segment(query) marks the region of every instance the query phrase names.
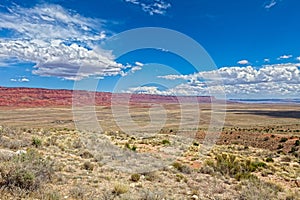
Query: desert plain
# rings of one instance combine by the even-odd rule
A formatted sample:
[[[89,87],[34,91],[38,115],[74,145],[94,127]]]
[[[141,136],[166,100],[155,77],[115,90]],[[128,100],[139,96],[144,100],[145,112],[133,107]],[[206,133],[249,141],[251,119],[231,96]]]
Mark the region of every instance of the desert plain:
[[[111,94],[105,93],[96,96],[95,104],[87,105],[74,105],[70,91],[48,90],[14,89],[2,88],[0,114],[0,199],[139,199],[143,200],[158,199],[254,199],[281,199],[285,200],[300,199],[300,104],[271,104],[225,102],[205,97],[199,98],[195,104],[186,99],[181,103],[169,97],[137,95],[129,102],[118,101],[114,104],[110,103]],[[159,129],[154,123],[163,116],[163,123],[158,123]],[[205,152],[205,142],[210,143],[209,148]],[[218,127],[210,127],[216,119]],[[105,140],[109,148],[100,143]]]

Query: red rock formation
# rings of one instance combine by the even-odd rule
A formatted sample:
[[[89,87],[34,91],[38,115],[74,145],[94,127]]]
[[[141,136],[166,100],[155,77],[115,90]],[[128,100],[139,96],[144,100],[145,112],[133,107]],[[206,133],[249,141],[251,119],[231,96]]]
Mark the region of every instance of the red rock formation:
[[[33,88],[14,88],[0,87],[0,106],[17,107],[41,107],[64,106],[71,106],[73,102],[80,105],[111,105],[111,102],[119,104],[126,103],[132,104],[149,103],[192,103],[197,101],[200,103],[209,103],[212,101],[216,101],[214,97],[205,96],[195,97],[184,96],[184,97],[154,95],[144,94],[114,94],[106,92],[92,92],[84,91],[60,90]]]

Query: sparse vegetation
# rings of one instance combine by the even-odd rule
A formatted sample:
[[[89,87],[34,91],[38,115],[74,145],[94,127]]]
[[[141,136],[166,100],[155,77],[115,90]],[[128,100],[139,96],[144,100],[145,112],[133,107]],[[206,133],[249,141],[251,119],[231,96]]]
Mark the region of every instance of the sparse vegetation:
[[[214,172],[218,172],[224,176],[228,176],[237,179],[237,180],[253,178],[251,177],[255,176],[251,173],[254,172],[260,168],[264,168],[267,166],[264,162],[258,161],[252,161],[249,159],[243,159],[236,156],[232,154],[227,154],[223,153],[221,154],[217,154],[214,159],[211,159],[206,161],[206,165],[213,168]]]
[[[76,199],[84,199],[86,194],[86,191],[83,189],[86,189],[82,186],[77,186],[73,188],[70,190],[70,196]]]
[[[148,190],[144,190],[143,192],[142,199],[145,200],[160,200],[165,199],[165,194],[163,192],[153,191]]]
[[[36,147],[37,148],[41,146],[42,144],[42,143],[41,139],[37,138],[38,137],[33,137],[32,140],[32,145]]]
[[[269,137],[267,135],[265,138],[264,136],[264,141],[268,141],[269,139]]]
[[[117,182],[119,183],[115,183],[113,190],[113,194],[120,195],[128,192],[129,188],[128,185],[124,184]]]
[[[169,140],[164,139],[163,141],[162,139],[162,144],[165,145],[170,145],[171,144]]]
[[[81,157],[87,159],[95,157],[93,155],[93,154],[86,150],[80,154]]]
[[[193,142],[194,147],[195,146],[199,146],[199,143],[197,142]]]
[[[113,124],[105,125],[109,122],[109,117],[104,113],[102,117],[108,119],[99,123],[104,127],[102,133],[81,132],[71,127],[65,128],[68,123],[52,123],[50,128],[35,128],[25,125],[30,128],[14,128],[0,127],[0,199],[45,199],[49,200],[70,199],[195,199],[238,199],[243,200],[250,199],[296,199],[300,196],[296,193],[299,174],[299,135],[297,131],[300,127],[296,121],[293,126],[287,123],[281,125],[267,125],[249,126],[243,122],[243,126],[228,121],[236,126],[224,127],[218,142],[209,153],[200,156],[199,151],[203,146],[203,136],[207,127],[193,128],[188,128],[184,131],[198,131],[197,137],[191,140],[187,146],[181,145],[176,135],[178,127],[166,127],[158,134],[152,137],[143,138],[131,135],[115,129]],[[169,152],[174,146],[181,150],[169,164],[150,172],[132,171],[125,159],[120,162],[120,168],[126,168],[125,172],[119,169],[115,170],[108,160],[118,158],[118,154],[111,157],[102,153],[99,149],[81,138],[87,135],[92,135],[96,145],[104,136],[122,150],[129,149],[123,152],[131,155],[142,154],[150,154],[159,159],[168,159]],[[21,163],[22,152],[28,152],[32,150],[36,152],[39,161]],[[108,112],[108,107],[98,108],[101,112]],[[41,168],[51,172],[49,177],[40,174],[47,174]],[[279,142],[283,136],[289,139],[284,142]],[[139,113],[145,112],[140,107]],[[266,123],[262,118],[260,124]],[[244,115],[239,115],[242,121]],[[248,115],[251,123],[252,116]],[[63,119],[56,119],[54,120],[63,121]],[[277,117],[273,122],[277,122]],[[169,130],[173,130],[172,135]],[[137,121],[141,120],[137,117]]]
[[[155,181],[157,178],[157,176],[155,172],[149,172],[142,174],[145,176],[145,180],[150,181]]]
[[[128,150],[136,151],[137,150],[137,146],[133,145],[132,147],[129,143],[125,143],[125,148],[130,149]]]
[[[178,162],[174,162],[172,166],[179,171],[186,174],[190,174],[192,170],[191,169],[189,166],[185,165],[182,164]]]
[[[289,139],[285,137],[282,137],[279,142],[283,143],[287,141]]]
[[[137,150],[137,146],[133,145],[131,149],[132,151],[136,151]]]
[[[28,153],[17,155],[10,160],[5,162],[2,162],[0,166],[1,181],[0,183],[1,187],[11,190],[16,190],[33,191],[37,190],[42,187],[42,185],[50,181],[53,174],[52,164],[49,160],[45,159],[36,151],[31,149],[26,152]]]
[[[244,181],[241,183],[242,189],[240,199],[251,200],[262,200],[271,199],[273,200],[278,199],[278,194],[281,190],[282,192],[282,188],[273,183],[269,182],[265,182],[260,180],[256,178],[251,178],[251,179]]]
[[[86,161],[85,163],[84,161],[83,168],[83,169],[91,171],[94,169],[94,164],[88,161]]]
[[[277,148],[278,149],[282,149],[284,146],[281,144],[279,144]]]
[[[142,175],[139,174],[132,174],[131,177],[131,181],[136,182],[138,182],[140,180],[140,176]]]

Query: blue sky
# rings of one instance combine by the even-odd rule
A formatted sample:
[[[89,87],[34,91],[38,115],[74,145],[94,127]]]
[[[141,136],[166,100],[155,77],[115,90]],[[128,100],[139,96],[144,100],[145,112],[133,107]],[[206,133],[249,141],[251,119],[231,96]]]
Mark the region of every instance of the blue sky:
[[[187,0],[88,0],[84,1],[70,0],[13,0],[0,1],[0,85],[12,87],[29,87],[60,88],[73,89],[75,81],[87,84],[90,79],[98,81],[97,90],[115,92],[131,92],[157,94],[188,95],[208,95],[217,91],[224,91],[228,98],[298,98],[300,93],[300,42],[299,37],[300,27],[299,23],[300,15],[299,11],[300,4],[299,0]],[[121,56],[116,56],[113,48],[108,50],[105,45],[110,39],[122,32],[143,27],[158,27],[170,29],[184,34],[199,43],[207,51],[216,66],[194,66],[184,58],[168,49],[143,49],[134,51]],[[216,80],[216,73],[223,80]],[[180,46],[180,41],[173,41]],[[87,85],[84,89],[92,89]]]

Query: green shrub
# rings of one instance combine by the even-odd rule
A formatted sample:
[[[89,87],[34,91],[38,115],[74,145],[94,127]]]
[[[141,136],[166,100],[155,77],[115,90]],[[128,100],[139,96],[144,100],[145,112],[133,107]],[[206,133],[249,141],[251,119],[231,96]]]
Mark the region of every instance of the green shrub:
[[[136,145],[132,146],[131,150],[134,151],[136,151],[137,147],[135,146]]]
[[[279,144],[277,148],[278,149],[282,149],[284,146],[281,144]]]
[[[114,185],[113,192],[114,194],[118,195],[123,194],[128,192],[129,188],[127,185],[121,183],[117,183]]]
[[[157,178],[157,174],[154,172],[146,172],[148,173],[143,173],[144,177],[145,175],[145,180],[149,181],[153,181]]]
[[[130,149],[128,150],[136,151],[137,147],[134,145],[131,147],[129,143],[126,143],[125,146],[125,148]]]
[[[252,179],[245,180],[240,183],[243,185],[240,196],[241,195],[239,199],[256,200],[274,199],[278,199],[278,193],[282,191],[282,188],[273,183],[269,182],[264,182],[257,178],[250,178]]]
[[[266,162],[274,162],[273,158],[269,157],[267,159],[266,157]]]
[[[46,194],[41,193],[40,195],[41,196],[37,198],[39,199],[52,200],[58,200],[62,199],[62,196],[59,192],[55,191],[49,191],[51,192],[47,192]]]
[[[224,154],[218,154],[216,155],[214,160],[210,159],[205,162],[205,165],[209,166],[213,168],[214,172],[218,172],[225,176],[229,176],[238,180],[244,179],[248,179],[254,176],[251,173],[255,171],[260,168],[264,168],[267,166],[266,163],[258,161],[254,161],[254,162],[248,159],[242,159],[237,157],[237,156],[230,154],[226,154],[222,153]]]
[[[300,146],[300,140],[296,140],[294,145],[296,146]]]
[[[170,145],[171,144],[169,140],[164,139],[163,141],[162,139],[162,144],[165,145]]]
[[[131,181],[136,182],[138,182],[140,179],[140,174],[132,174],[131,177]]]
[[[92,163],[88,161],[87,161],[83,163],[83,169],[91,171],[93,171],[94,167],[93,163]]]
[[[73,188],[69,191],[71,197],[75,198],[76,199],[85,199],[86,195],[86,191],[84,190],[87,189],[81,186],[77,186]]]
[[[33,150],[30,150],[26,153],[17,155],[11,160],[4,162],[0,164],[0,174],[2,178],[0,181],[0,187],[7,188],[11,190],[19,190],[19,189],[27,191],[33,191],[39,189],[42,185],[50,180],[53,173],[52,164],[49,160],[43,159],[39,153]]]
[[[235,179],[239,181],[242,180],[255,178],[256,177],[252,174],[250,173],[246,173],[241,172],[237,173],[234,177]]]
[[[186,174],[190,174],[192,170],[191,169],[191,168],[186,165],[184,165],[178,162],[174,162],[172,165],[174,168],[181,172]]]
[[[291,146],[291,150],[287,153],[293,153],[297,151],[298,149],[294,146],[292,148]]]
[[[262,168],[266,168],[267,164],[266,166],[266,163],[258,161],[254,161],[256,162],[251,162],[251,165],[253,165],[253,167],[257,169],[257,168],[261,167]]]
[[[199,143],[198,142],[194,142],[193,145],[195,146],[199,146]]]
[[[42,143],[41,139],[37,138],[38,137],[33,137],[32,140],[32,145],[36,147],[37,148],[41,146],[42,144]]]
[[[126,143],[125,146],[127,149],[131,149],[130,144],[128,143]]]
[[[86,150],[80,154],[81,157],[87,159],[92,158],[95,156],[93,154]]]
[[[143,191],[143,194],[141,199],[146,200],[159,200],[166,199],[165,194],[163,191],[159,191],[155,190],[156,191],[151,191],[147,189]]]
[[[287,141],[289,139],[285,137],[282,137],[279,142],[283,143]]]

